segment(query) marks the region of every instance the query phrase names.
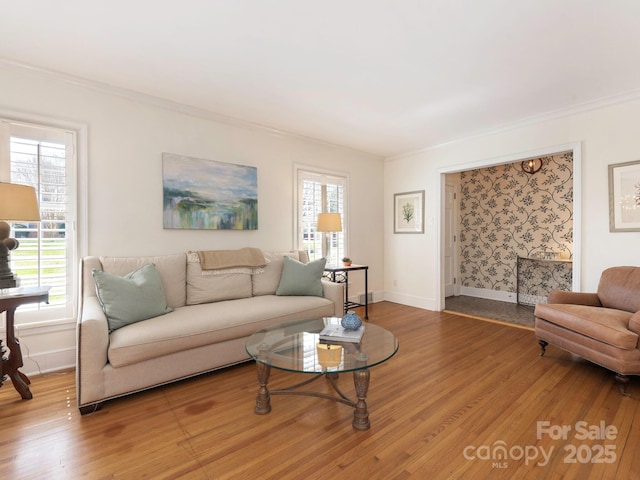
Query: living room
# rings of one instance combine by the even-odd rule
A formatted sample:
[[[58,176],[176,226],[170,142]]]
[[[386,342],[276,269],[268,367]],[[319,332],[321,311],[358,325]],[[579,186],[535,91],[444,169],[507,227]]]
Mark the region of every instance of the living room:
[[[595,292],[602,270],[615,265],[637,265],[638,232],[610,232],[608,166],[638,160],[637,119],[640,113],[640,97],[635,70],[614,70],[622,63],[633,63],[639,42],[634,42],[636,5],[626,5],[616,14],[598,11],[603,19],[601,35],[615,46],[588,54],[569,49],[540,67],[560,69],[564,62],[578,64],[572,82],[553,84],[553,76],[544,77],[547,84],[532,88],[530,76],[513,75],[508,82],[525,84],[529,90],[509,94],[545,91],[553,101],[501,116],[489,114],[500,97],[480,94],[473,98],[451,98],[451,105],[428,105],[433,111],[471,104],[485,123],[462,125],[469,109],[455,119],[463,126],[456,137],[443,121],[439,137],[422,124],[407,128],[406,136],[424,130],[421,143],[401,142],[403,122],[391,114],[382,121],[396,136],[385,144],[382,136],[365,143],[359,124],[340,123],[341,136],[329,137],[331,120],[318,127],[318,135],[291,127],[296,122],[296,96],[314,96],[320,84],[300,86],[300,91],[281,103],[251,105],[255,97],[234,94],[203,107],[186,94],[197,88],[184,76],[183,97],[165,98],[153,86],[182,64],[147,64],[145,92],[121,83],[114,70],[145,61],[135,55],[119,60],[117,55],[87,63],[90,77],[62,69],[65,59],[46,51],[46,35],[35,36],[34,45],[10,35],[30,10],[42,7],[41,27],[56,14],[36,2],[24,2],[24,7],[15,6],[15,18],[4,14],[0,52],[0,118],[21,123],[45,125],[74,132],[77,137],[77,255],[159,255],[210,249],[232,249],[249,246],[272,250],[296,248],[296,168],[310,168],[348,177],[347,252],[354,262],[368,265],[368,289],[373,298],[372,322],[386,310],[386,302],[411,308],[402,314],[423,319],[417,312],[439,312],[444,308],[443,269],[443,192],[447,174],[569,151],[573,151],[573,232],[574,290]],[[251,231],[168,230],[162,224],[162,156],[163,152],[258,168],[259,229]],[[75,366],[76,324],[74,315],[19,327],[24,357],[24,371],[37,385],[39,373],[63,372]],[[394,194],[424,190],[424,234],[394,234]],[[622,80],[583,92],[575,85],[610,68]],[[90,39],[91,25],[102,13],[89,14],[78,2],[72,6],[86,15],[86,25],[66,11],[77,25],[76,38]],[[571,33],[576,46],[590,42],[592,14],[582,12],[580,27]],[[140,5],[131,15],[137,22],[119,27],[123,36],[137,32],[135,24],[155,30],[149,17],[142,23],[144,9]],[[399,13],[395,33],[408,29],[414,36],[422,24],[407,11]],[[358,18],[356,7],[368,8],[355,1],[339,24],[345,39]],[[371,21],[383,32],[385,12],[399,7],[381,4],[372,9]],[[267,124],[258,120],[263,109],[283,112],[282,124]],[[245,82],[258,92],[277,79],[246,75]],[[571,8],[562,9],[552,23],[551,32],[572,20]],[[254,117],[221,113],[229,105],[222,100],[234,100],[240,112],[256,111]],[[15,402],[15,391],[6,383],[0,390],[0,404]],[[598,61],[613,57],[595,72],[583,59],[599,52]],[[356,63],[370,49],[354,40],[351,60]],[[95,56],[100,49],[84,51],[80,40],[68,56]],[[526,66],[515,61],[521,54],[516,48],[502,73]],[[353,104],[361,107],[366,98],[349,91]],[[364,293],[364,286],[354,274],[354,292]],[[407,98],[388,99],[390,112]],[[385,77],[394,90],[402,90],[402,82]],[[552,53],[553,35],[545,40],[545,53]],[[348,78],[330,76],[323,80],[350,83]],[[316,105],[318,125],[326,110]],[[636,379],[632,379],[631,393],[639,397]],[[169,55],[171,43],[157,40]],[[329,49],[313,63],[340,50]],[[410,76],[412,62],[398,76]],[[530,332],[533,356],[537,355],[534,336]],[[610,388],[605,374],[600,388]],[[637,413],[625,419],[636,425]],[[252,58],[258,62],[261,49],[256,49]],[[322,18],[340,16],[328,10]],[[81,419],[83,425],[90,425],[91,416]],[[215,84],[215,78],[208,77],[201,82]],[[2,156],[0,162],[5,175],[6,159]],[[503,29],[512,18],[505,14]],[[307,6],[300,14],[312,16]],[[245,371],[255,383],[254,371]],[[336,94],[335,103],[347,102]],[[459,53],[453,43],[451,57]],[[411,346],[401,343],[400,353]],[[437,125],[437,115],[427,122]],[[490,330],[498,338],[505,334]],[[376,76],[367,70],[360,75]],[[560,358],[565,368],[568,357]],[[516,100],[505,95],[506,103]]]

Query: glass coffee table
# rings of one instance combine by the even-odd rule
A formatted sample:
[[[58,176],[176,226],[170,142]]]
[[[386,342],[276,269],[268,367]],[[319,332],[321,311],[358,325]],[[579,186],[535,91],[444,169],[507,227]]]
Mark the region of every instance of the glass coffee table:
[[[398,341],[392,333],[381,327],[370,323],[364,323],[365,331],[359,343],[343,342],[327,342],[319,339],[319,334],[326,325],[341,323],[338,317],[326,317],[311,320],[287,322],[257,331],[246,340],[246,351],[256,362],[259,387],[255,410],[256,414],[266,414],[271,411],[270,396],[279,394],[304,395],[330,399],[347,405],[354,408],[353,428],[364,431],[370,427],[366,398],[369,386],[370,373],[369,369],[390,359],[397,351],[399,346]],[[285,388],[270,391],[267,387],[272,366],[277,369],[311,375],[308,379]],[[338,374],[352,371],[357,399],[353,400],[343,393],[337,385]],[[332,394],[298,389],[325,376],[337,394]]]

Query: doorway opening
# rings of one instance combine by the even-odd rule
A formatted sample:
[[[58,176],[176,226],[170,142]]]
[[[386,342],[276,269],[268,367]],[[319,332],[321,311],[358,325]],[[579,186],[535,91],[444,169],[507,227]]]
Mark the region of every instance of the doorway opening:
[[[517,304],[519,299],[516,282],[518,258],[553,254],[574,260],[569,289],[578,290],[580,283],[580,201],[581,155],[580,144],[570,144],[456,166],[440,170],[440,208],[439,237],[440,243],[438,297],[440,310],[445,309],[445,298],[461,294],[479,298]],[[546,163],[541,171],[531,174],[519,168],[529,160],[540,158]]]

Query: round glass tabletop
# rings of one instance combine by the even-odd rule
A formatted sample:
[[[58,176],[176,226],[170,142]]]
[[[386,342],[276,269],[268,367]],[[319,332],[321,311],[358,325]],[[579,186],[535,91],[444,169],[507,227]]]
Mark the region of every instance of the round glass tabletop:
[[[341,342],[320,340],[320,333],[327,325],[339,325],[341,319],[337,317],[327,317],[309,320],[288,322],[258,330],[246,340],[246,351],[256,361],[275,368],[296,372],[321,374],[333,372],[345,372],[364,369],[377,365],[391,358],[397,351],[399,346],[397,338],[389,331],[372,323],[364,322],[364,333],[359,342]]]

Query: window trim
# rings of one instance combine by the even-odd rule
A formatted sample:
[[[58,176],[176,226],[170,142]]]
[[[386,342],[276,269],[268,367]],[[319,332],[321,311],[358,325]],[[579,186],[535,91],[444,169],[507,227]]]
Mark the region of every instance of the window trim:
[[[16,311],[16,323],[21,329],[68,323],[75,323],[78,313],[79,274],[78,269],[79,259],[87,255],[88,247],[88,125],[56,118],[4,109],[0,109],[0,127],[2,136],[9,136],[5,130],[8,124],[22,125],[26,127],[34,127],[54,129],[72,132],[75,136],[75,149],[71,154],[75,156],[74,167],[70,173],[76,187],[71,201],[76,203],[76,219],[70,227],[74,230],[76,238],[72,253],[73,260],[70,265],[72,282],[69,288],[70,293],[71,317],[66,318],[40,319],[41,315],[35,315],[27,323],[21,322],[21,311]],[[10,160],[8,149],[0,149],[0,164],[9,165]],[[0,180],[8,182],[9,168],[0,170]]]
[[[326,169],[296,162],[293,166],[293,223],[292,236],[293,234],[292,244],[296,250],[302,248],[299,242],[299,233],[300,195],[299,180],[300,172],[306,172],[323,176],[330,176],[344,178],[343,222],[344,246],[344,250],[347,254],[351,251],[350,246],[350,222],[350,177],[349,173],[342,171]]]

